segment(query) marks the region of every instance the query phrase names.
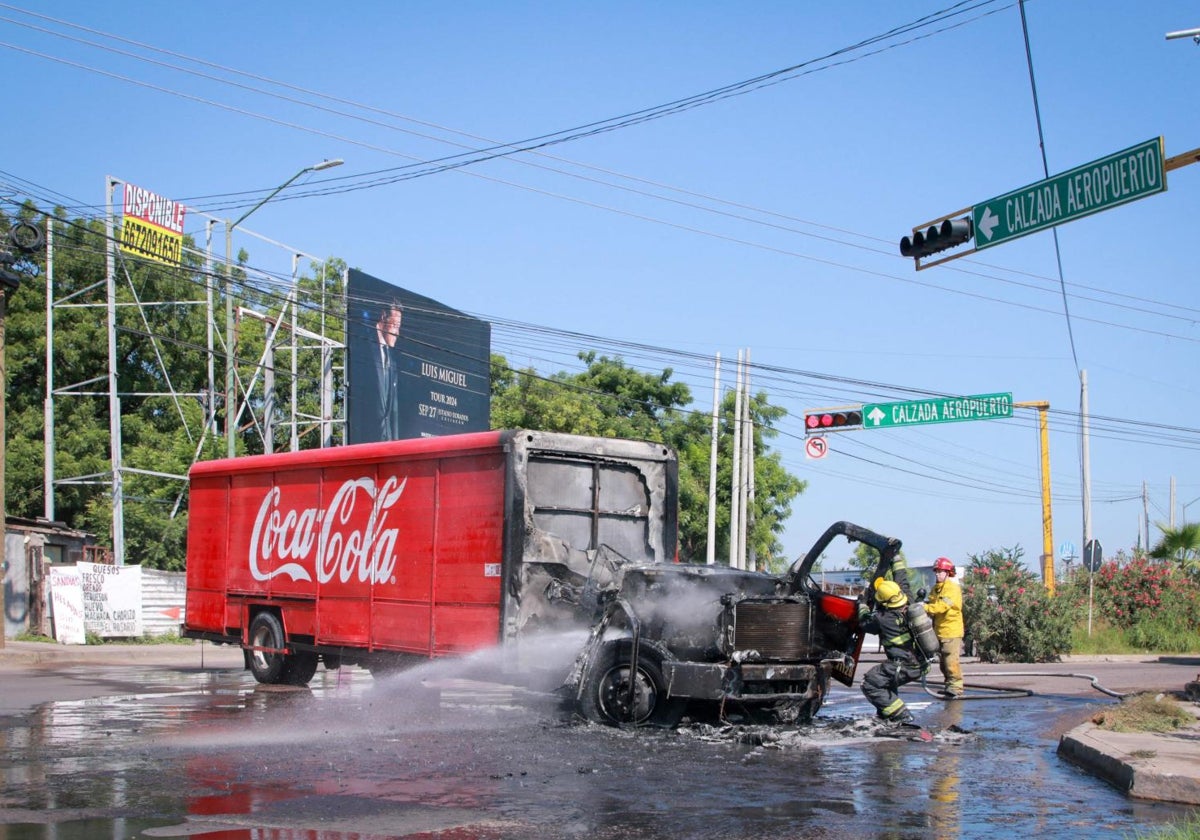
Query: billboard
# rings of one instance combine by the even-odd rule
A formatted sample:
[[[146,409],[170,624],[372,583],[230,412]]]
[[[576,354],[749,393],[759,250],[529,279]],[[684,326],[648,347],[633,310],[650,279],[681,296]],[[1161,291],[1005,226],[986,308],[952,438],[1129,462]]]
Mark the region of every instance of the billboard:
[[[183,233],[186,208],[182,203],[171,200],[145,189],[126,182],[123,195],[123,216],[120,240],[121,251],[162,263],[177,265],[181,262]]]
[[[432,299],[392,285],[352,268],[347,278],[347,361],[346,442],[352,444],[488,430],[489,426],[490,396],[490,323],[462,313]]]

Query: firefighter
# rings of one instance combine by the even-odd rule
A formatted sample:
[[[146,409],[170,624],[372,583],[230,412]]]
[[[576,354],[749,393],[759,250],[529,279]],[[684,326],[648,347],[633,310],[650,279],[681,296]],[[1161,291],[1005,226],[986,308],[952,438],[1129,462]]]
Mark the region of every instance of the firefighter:
[[[875,608],[873,612],[866,602],[866,592],[860,594],[857,609],[860,624],[866,632],[877,633],[887,658],[868,672],[863,681],[862,690],[867,699],[876,707],[878,716],[889,723],[898,724],[911,723],[914,718],[898,694],[899,687],[921,678],[925,669],[916,651],[915,642],[907,621],[907,598],[897,583],[877,577],[874,582]]]
[[[960,660],[963,644],[964,628],[961,587],[955,579],[956,570],[952,561],[945,557],[938,557],[934,564],[936,582],[925,604],[925,610],[932,620],[934,629],[939,641],[939,665],[944,681],[943,695],[948,699],[961,698],[963,691],[963,678]]]

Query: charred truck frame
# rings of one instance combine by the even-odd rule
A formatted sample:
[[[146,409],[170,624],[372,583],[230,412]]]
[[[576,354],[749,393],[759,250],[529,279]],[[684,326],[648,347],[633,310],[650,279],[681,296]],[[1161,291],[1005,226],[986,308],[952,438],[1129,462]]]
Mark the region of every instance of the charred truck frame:
[[[355,663],[375,673],[500,645],[516,676],[537,673],[542,641],[550,634],[574,634],[577,656],[556,677],[583,715],[602,723],[673,725],[685,714],[769,713],[787,721],[805,721],[818,712],[832,679],[851,684],[862,642],[853,600],[822,592],[809,575],[818,557],[837,536],[868,544],[880,552],[879,574],[891,568],[901,543],[850,523],[831,525],[809,552],[782,575],[676,563],[678,474],[675,453],[661,444],[521,430],[467,434],[200,462],[191,470],[185,636],[241,646],[258,682],[307,684],[322,661],[327,669]]]

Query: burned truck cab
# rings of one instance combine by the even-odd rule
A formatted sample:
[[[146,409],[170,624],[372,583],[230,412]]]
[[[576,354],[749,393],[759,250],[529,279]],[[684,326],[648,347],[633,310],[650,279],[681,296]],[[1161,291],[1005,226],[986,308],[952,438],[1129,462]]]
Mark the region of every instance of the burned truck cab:
[[[890,569],[901,543],[851,523],[839,522],[829,527],[809,552],[782,575],[732,569],[728,567],[679,564],[637,564],[624,567],[604,595],[604,605],[570,680],[583,714],[599,723],[673,726],[685,715],[797,723],[807,722],[820,710],[832,679],[851,684],[862,644],[854,599],[822,592],[809,576],[814,564],[834,538],[865,542],[880,552],[879,574]]]

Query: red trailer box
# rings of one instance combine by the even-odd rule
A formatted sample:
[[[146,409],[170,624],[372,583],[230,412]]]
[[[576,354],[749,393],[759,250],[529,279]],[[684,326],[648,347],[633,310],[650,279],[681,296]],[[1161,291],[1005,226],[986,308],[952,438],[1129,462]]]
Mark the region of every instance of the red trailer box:
[[[551,632],[578,631],[580,651],[564,680],[586,716],[608,723],[675,723],[689,707],[790,709],[793,718],[815,715],[832,677],[852,680],[860,639],[851,602],[821,593],[807,573],[834,535],[866,541],[881,551],[881,569],[895,557],[900,542],[839,522],[785,575],[676,563],[677,465],[674,452],[662,444],[521,430],[489,432],[369,444],[201,462],[191,469],[185,636],[243,646],[249,667],[260,682],[307,684],[321,661],[330,669],[344,663],[379,670],[500,645],[517,671],[534,668],[535,642]]]

